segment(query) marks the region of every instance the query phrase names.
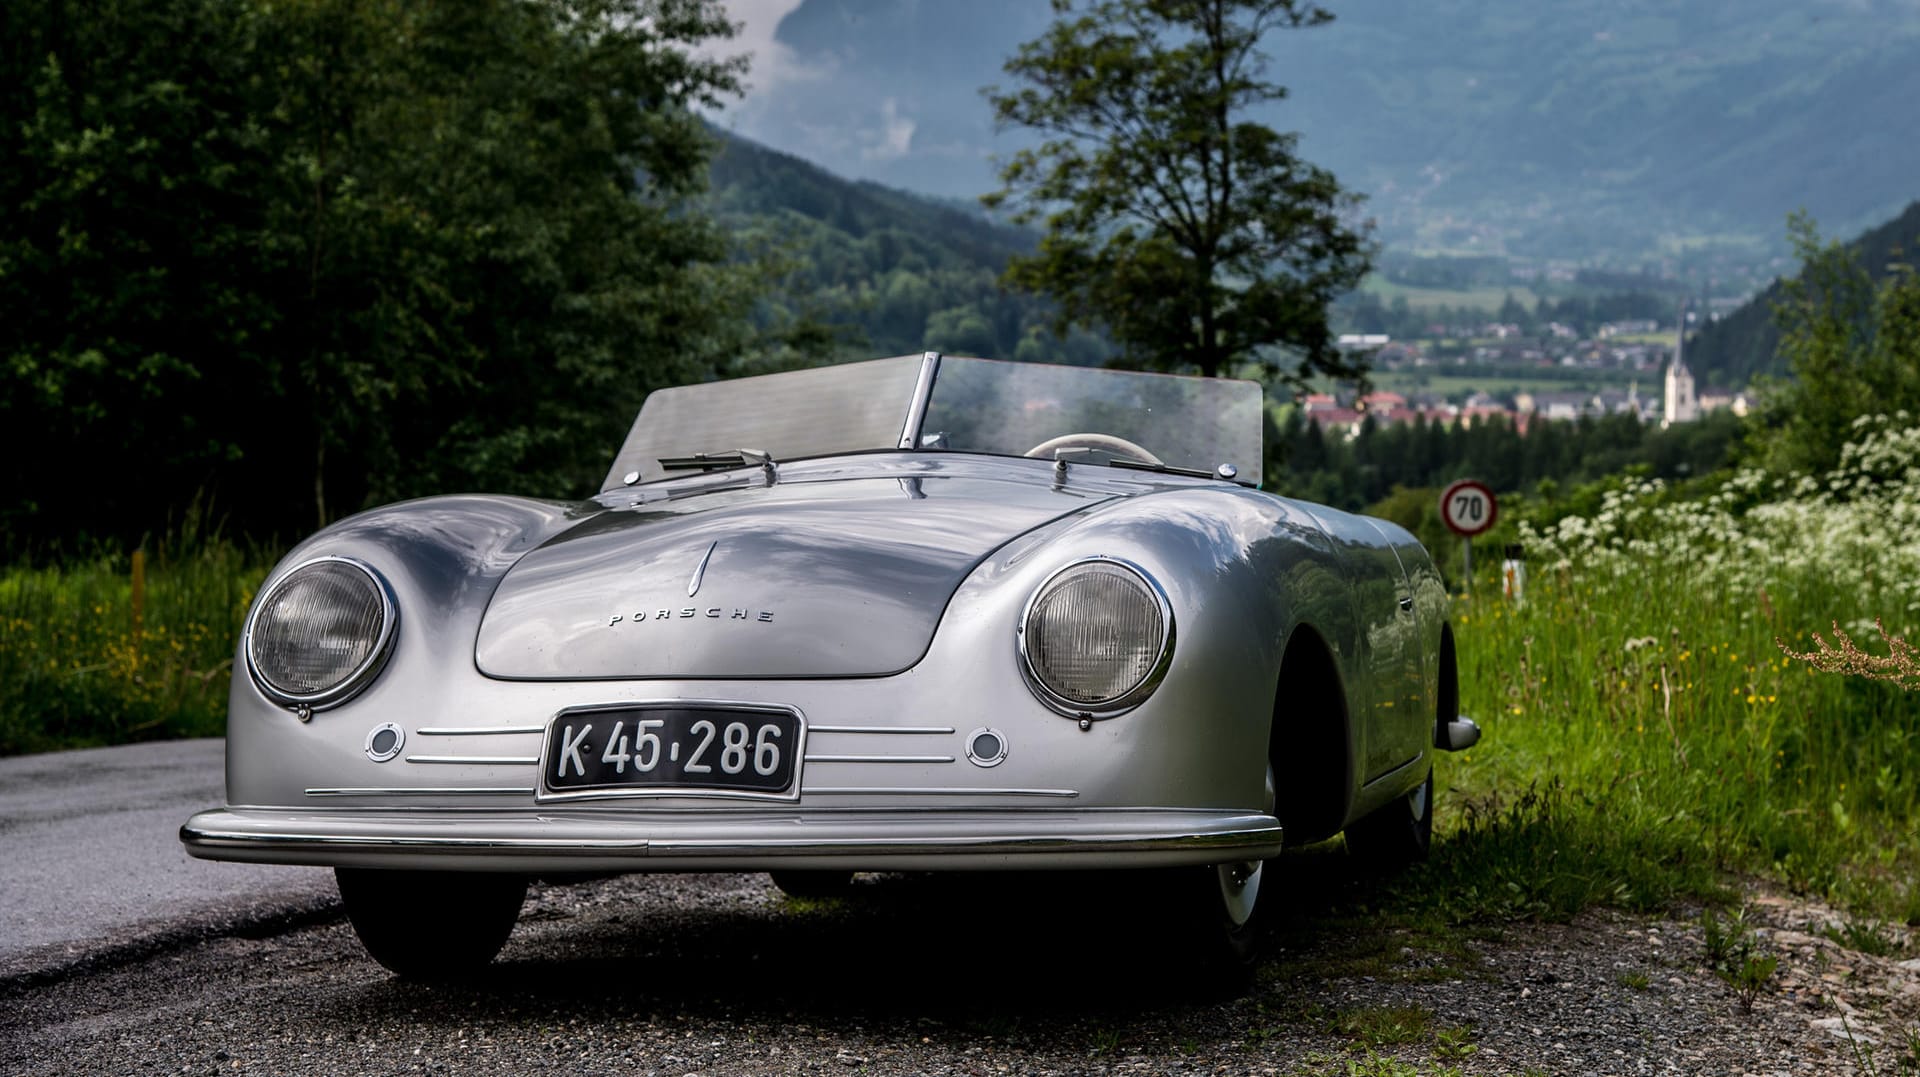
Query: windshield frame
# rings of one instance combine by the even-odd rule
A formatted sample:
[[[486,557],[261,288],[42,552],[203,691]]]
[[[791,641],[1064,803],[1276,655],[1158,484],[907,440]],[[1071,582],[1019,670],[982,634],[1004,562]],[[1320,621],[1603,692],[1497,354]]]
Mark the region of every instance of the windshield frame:
[[[988,387],[1021,386],[1028,394],[1023,407],[1000,413],[1006,420],[1044,403],[1110,410],[1101,421],[1066,426],[1076,434],[1097,435],[1088,445],[1117,438],[1125,447],[1117,453],[1095,450],[1089,459],[1082,448],[1057,449],[1053,459],[1109,465],[1133,470],[1211,478],[1257,488],[1264,468],[1265,390],[1249,380],[1062,364],[1033,363],[927,353],[936,363],[934,380],[925,399],[916,400],[917,424],[902,446],[925,450],[927,420],[937,409],[941,378],[952,363],[954,371],[978,372]],[[1168,453],[1163,445],[1154,445],[1164,462],[1147,453],[1145,460],[1130,455],[1144,445],[1127,445],[1125,424],[1147,423],[1149,430],[1133,433],[1133,440],[1159,443],[1162,433],[1180,430],[1183,421],[1211,421],[1211,428],[1226,432],[1218,438],[1205,439],[1205,452]],[[939,451],[1034,459],[1026,450],[967,444],[939,446]],[[1016,443],[1037,446],[1063,432],[1057,428]],[[1048,382],[1062,383],[1073,392],[1050,398]],[[1227,421],[1236,417],[1251,424],[1235,433]],[[1097,384],[1103,391],[1126,385],[1122,393],[1087,391]],[[1161,414],[1157,416],[1153,397],[1158,397]],[[1251,478],[1239,478],[1242,470],[1251,471]]]
[[[762,466],[772,472],[780,462],[862,452],[890,451],[967,454],[1033,459],[1021,451],[991,444],[925,445],[929,415],[936,410],[943,369],[954,377],[965,363],[965,383],[977,393],[982,385],[1017,384],[1025,376],[1035,403],[1119,407],[1128,421],[1169,422],[1169,430],[1208,420],[1206,411],[1184,406],[1198,394],[1202,404],[1209,401],[1225,403],[1217,418],[1234,417],[1235,423],[1213,422],[1213,429],[1230,430],[1216,446],[1220,460],[1174,459],[1150,463],[1124,458],[1085,458],[1081,450],[1064,450],[1056,457],[1074,463],[1107,464],[1132,470],[1209,478],[1257,488],[1264,449],[1265,419],[1256,419],[1250,430],[1238,428],[1248,407],[1264,414],[1265,392],[1254,382],[1103,368],[993,360],[927,351],[919,354],[667,388],[648,394],[601,487],[601,493],[685,477],[688,471],[667,469],[662,465],[677,456],[710,455],[720,466],[699,468],[704,473]],[[675,405],[726,392],[720,386],[753,383],[769,386],[764,379],[839,370],[863,367],[878,372],[895,387],[867,401],[862,433],[849,437],[846,445],[783,455],[781,444],[721,444],[731,438],[753,442],[758,426],[736,425],[733,431],[704,439],[690,437]],[[1048,382],[1077,389],[1086,377],[1110,377],[1113,384],[1134,387],[1101,401],[1099,393],[1047,392]],[[910,394],[892,397],[903,404],[897,438],[884,435],[885,398],[905,387],[909,364],[915,364]],[[1079,427],[1087,433],[1120,436],[1123,431],[1105,429],[1106,423],[1096,422]],[[1232,454],[1251,450],[1255,458],[1243,461]],[[710,407],[705,414],[724,420],[726,414]],[[680,428],[663,440],[658,428]],[[739,464],[719,460],[745,452]],[[994,435],[1004,437],[1006,428],[990,427]],[[1014,372],[1012,379],[996,375],[995,370]],[[672,456],[660,455],[669,439]],[[1239,471],[1220,467],[1231,462]]]

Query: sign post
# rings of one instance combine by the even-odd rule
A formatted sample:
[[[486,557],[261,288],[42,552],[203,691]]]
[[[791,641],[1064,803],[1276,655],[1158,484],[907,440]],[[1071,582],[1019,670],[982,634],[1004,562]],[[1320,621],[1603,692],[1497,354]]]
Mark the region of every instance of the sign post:
[[[1504,597],[1517,606],[1524,604],[1525,566],[1523,556],[1524,551],[1520,544],[1510,544],[1505,547],[1501,573]]]
[[[1463,479],[1450,484],[1441,494],[1440,507],[1443,523],[1456,534],[1462,537],[1465,587],[1470,591],[1472,568],[1471,539],[1492,528],[1497,518],[1497,500],[1491,489],[1477,480]]]

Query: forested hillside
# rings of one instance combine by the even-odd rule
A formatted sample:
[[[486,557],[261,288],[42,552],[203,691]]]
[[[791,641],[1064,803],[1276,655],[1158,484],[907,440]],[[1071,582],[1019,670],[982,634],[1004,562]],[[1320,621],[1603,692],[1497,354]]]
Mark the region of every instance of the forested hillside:
[[[849,181],[803,160],[730,136],[712,163],[712,204],[717,218],[739,237],[785,255],[792,267],[786,291],[803,307],[789,313],[807,315],[838,328],[838,351],[844,355],[892,355],[928,349],[993,358],[1088,363],[1103,359],[1110,350],[1098,338],[1077,334],[1063,343],[1043,329],[1051,308],[1035,297],[1004,292],[997,281],[1011,255],[1030,251],[1037,240],[1033,233],[993,223],[972,204],[943,202],[870,183]]]
[[[1720,320],[1707,326],[1688,342],[1687,361],[1698,379],[1707,384],[1734,386],[1747,385],[1755,375],[1786,375],[1788,366],[1778,353],[1780,336],[1773,310],[1782,298],[1782,285],[1778,282]],[[1920,202],[1914,202],[1899,216],[1860,235],[1848,244],[1872,278],[1881,280],[1901,266],[1920,267]]]

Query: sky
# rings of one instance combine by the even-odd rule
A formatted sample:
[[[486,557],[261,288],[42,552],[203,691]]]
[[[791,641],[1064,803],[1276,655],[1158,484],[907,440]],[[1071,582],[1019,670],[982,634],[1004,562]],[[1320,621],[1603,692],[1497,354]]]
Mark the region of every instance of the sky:
[[[1006,18],[1003,1],[994,28],[977,28],[955,10],[932,5],[961,4],[965,0],[899,0],[900,9],[827,6],[802,33],[801,51],[775,40],[781,21],[801,7],[803,0],[719,0],[741,30],[732,40],[702,50],[717,55],[750,57],[745,94],[709,117],[718,126],[771,148],[806,159],[846,178],[871,180],[910,191],[968,200],[998,185],[990,154],[1010,148],[999,142],[979,87],[995,73],[994,50],[1010,48],[1048,19],[1046,4],[1033,0],[1032,18]],[[833,27],[854,12],[842,31]],[[952,39],[958,29],[966,41]]]
[[[804,73],[790,50],[773,39],[780,19],[799,6],[801,0],[721,0],[730,18],[741,25],[741,31],[721,49],[728,54],[748,53],[753,57],[749,97],[778,85],[782,81]]]
[[[806,66],[791,49],[774,40],[779,21],[801,4],[802,0],[721,0],[728,16],[742,27],[737,35],[709,50],[725,56],[748,54],[751,58],[744,99],[731,102],[715,119],[723,126],[764,141],[760,127],[767,114],[765,104],[779,93],[830,77],[830,71]]]

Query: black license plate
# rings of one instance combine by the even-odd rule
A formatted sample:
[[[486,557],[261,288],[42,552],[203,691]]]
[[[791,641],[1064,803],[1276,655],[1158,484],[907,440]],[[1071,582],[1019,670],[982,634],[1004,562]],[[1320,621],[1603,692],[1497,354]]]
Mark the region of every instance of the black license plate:
[[[793,783],[800,746],[800,721],[792,712],[699,707],[651,706],[564,713],[554,719],[548,733],[543,777],[546,788],[555,791],[611,789],[716,790],[776,793],[787,791]]]

